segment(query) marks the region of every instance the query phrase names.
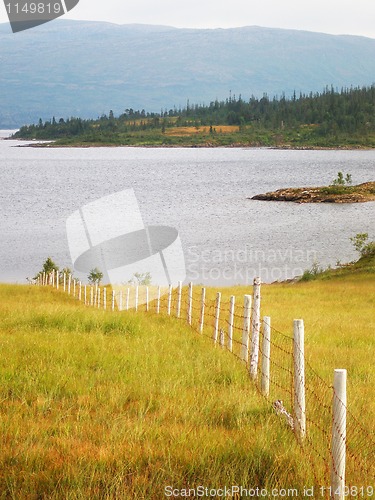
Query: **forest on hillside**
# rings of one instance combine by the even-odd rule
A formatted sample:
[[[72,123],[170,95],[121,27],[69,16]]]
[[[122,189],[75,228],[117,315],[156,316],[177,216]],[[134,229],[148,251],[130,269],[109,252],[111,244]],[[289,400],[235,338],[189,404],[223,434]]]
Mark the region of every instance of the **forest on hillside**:
[[[14,137],[25,139],[56,140],[72,142],[110,143],[127,144],[136,142],[143,143],[158,138],[165,144],[186,140],[179,137],[178,129],[192,127],[191,134],[197,138],[199,134],[211,138],[211,142],[215,145],[215,136],[220,135],[220,126],[228,126],[231,133],[229,141],[261,145],[271,145],[268,143],[303,142],[330,144],[341,143],[375,146],[375,84],[369,87],[342,89],[340,91],[327,87],[320,93],[303,94],[270,98],[265,93],[261,99],[253,96],[247,101],[240,96],[231,95],[224,101],[214,100],[207,105],[187,103],[183,109],[174,108],[162,110],[158,113],[152,113],[141,110],[126,109],[116,118],[112,111],[95,119],[82,119],[78,117],[64,118],[53,117],[48,121],[21,127]],[[225,145],[228,138],[218,143]],[[172,135],[171,129],[178,131]]]

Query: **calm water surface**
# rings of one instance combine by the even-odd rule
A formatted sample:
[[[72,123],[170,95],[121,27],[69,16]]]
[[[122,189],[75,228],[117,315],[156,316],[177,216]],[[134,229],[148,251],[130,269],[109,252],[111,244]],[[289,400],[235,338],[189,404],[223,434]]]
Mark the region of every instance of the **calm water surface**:
[[[337,205],[331,204],[299,204],[253,201],[247,198],[259,193],[283,187],[327,184],[341,171],[351,173],[354,184],[374,179],[375,151],[283,151],[267,149],[229,149],[81,148],[44,149],[21,147],[22,142],[0,140],[0,204],[1,212],[0,281],[21,282],[38,271],[46,257],[51,256],[59,265],[72,267],[65,231],[65,223],[68,216],[83,205],[106,195],[125,189],[134,188],[145,225],[168,225],[178,229],[184,250],[188,280],[215,285],[250,283],[256,274],[269,282],[299,274],[315,262],[323,266],[353,259],[356,255],[348,238],[359,232],[367,232],[375,239],[375,203]]]

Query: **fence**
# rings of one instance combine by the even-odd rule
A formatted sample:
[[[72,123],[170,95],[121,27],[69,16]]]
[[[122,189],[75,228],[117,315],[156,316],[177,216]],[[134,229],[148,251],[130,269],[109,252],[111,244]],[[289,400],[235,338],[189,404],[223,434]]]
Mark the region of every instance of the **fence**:
[[[194,287],[191,283],[185,288],[180,282],[177,288],[167,287],[132,286],[115,288],[83,285],[70,277],[56,274],[42,275],[36,283],[40,285],[51,285],[72,295],[87,305],[112,311],[132,309],[157,314],[166,314],[186,321],[191,328],[201,335],[209,338],[215,346],[225,349],[237,357],[247,370],[254,386],[270,403],[275,411],[294,434],[301,446],[315,477],[316,485],[320,485],[320,497],[342,499],[346,497],[359,498],[371,498],[375,493],[372,483],[375,476],[375,440],[346,406],[346,370],[338,369],[334,371],[333,386],[324,381],[305,359],[304,350],[304,324],[302,319],[294,320],[292,336],[272,328],[270,316],[260,316],[261,294],[261,284],[258,279],[254,280],[252,295],[245,295],[240,304],[234,295],[225,303],[219,291],[214,299],[208,299],[205,288]]]

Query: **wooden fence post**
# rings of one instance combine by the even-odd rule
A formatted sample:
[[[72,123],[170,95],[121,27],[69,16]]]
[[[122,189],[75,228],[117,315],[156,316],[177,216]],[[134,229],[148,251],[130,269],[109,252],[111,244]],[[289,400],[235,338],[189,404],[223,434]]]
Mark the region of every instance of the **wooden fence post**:
[[[181,309],[182,291],[182,283],[180,280],[178,283],[178,291],[177,300],[176,317],[179,318],[180,318],[181,314]]]
[[[187,321],[190,326],[192,325],[192,316],[193,296],[193,284],[191,281],[188,286],[188,300],[187,317]]]
[[[346,416],[347,400],[346,389],[347,371],[344,369],[334,369],[333,397],[332,412],[333,410],[332,429],[331,458],[331,498],[338,500],[342,500],[346,497],[344,493],[345,484],[346,450]]]
[[[90,306],[94,306],[94,287],[92,286],[90,286]]]
[[[250,371],[250,376],[254,381],[257,377],[259,352],[260,322],[260,299],[261,301],[260,290],[261,282],[260,278],[255,278],[253,286],[253,306],[251,326],[252,333],[251,348]]]
[[[262,328],[263,336],[262,348],[261,377],[261,391],[264,396],[267,397],[269,396],[270,381],[270,366],[271,328],[271,318],[266,315],[263,319],[263,330]]]
[[[79,301],[82,301],[82,283],[83,282],[79,281],[79,285],[78,296]]]
[[[88,286],[84,285],[84,304],[87,305],[87,287]]]
[[[156,313],[159,314],[160,314],[160,308],[161,292],[161,287],[162,286],[158,285],[157,292],[156,310]]]
[[[68,292],[69,296],[71,292],[71,284],[72,278],[71,274],[69,274],[68,279]]]
[[[302,319],[294,320],[293,341],[294,378],[294,409],[293,414],[294,424],[294,428],[297,438],[301,441],[305,438],[306,432],[306,419],[305,396],[305,379],[304,346],[304,323]]]
[[[107,290],[105,286],[103,289],[103,309],[106,310],[107,304]]]
[[[201,308],[200,313],[199,332],[202,333],[203,333],[204,323],[205,305],[206,288],[202,287],[201,296]]]
[[[172,294],[172,286],[173,285],[169,284],[168,291],[168,295],[167,310],[167,314],[170,315],[171,313]]]
[[[59,272],[60,271],[56,270],[56,289],[59,290],[59,278],[60,280]]]
[[[101,291],[100,287],[98,287],[97,292],[97,307],[100,308],[101,304]]]
[[[66,274],[64,271],[63,276],[63,291],[66,292]]]
[[[249,352],[249,342],[250,328],[251,306],[252,299],[251,295],[244,295],[244,308],[243,327],[242,338],[241,355],[241,359],[246,363],[248,362]]]
[[[218,337],[219,322],[220,314],[221,294],[220,292],[217,292],[215,306],[215,313],[214,328],[213,339],[215,344],[217,343]]]
[[[234,321],[235,301],[235,296],[231,296],[230,299],[229,313],[228,326],[228,350],[233,353],[233,331]]]
[[[126,299],[126,309],[128,312],[129,308],[130,294],[130,289],[128,286],[127,290]]]

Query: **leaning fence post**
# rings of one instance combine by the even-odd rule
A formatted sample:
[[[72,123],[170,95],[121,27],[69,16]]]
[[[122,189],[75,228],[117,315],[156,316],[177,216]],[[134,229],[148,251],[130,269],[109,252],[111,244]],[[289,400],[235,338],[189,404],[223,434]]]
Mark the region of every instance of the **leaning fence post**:
[[[190,282],[188,288],[188,302],[187,317],[187,321],[189,325],[192,325],[192,315],[193,295],[193,284],[194,283]]]
[[[167,314],[170,315],[171,313],[172,294],[172,286],[173,285],[169,284],[168,291],[168,295],[167,310]]]
[[[251,295],[244,295],[244,310],[242,339],[241,354],[241,359],[246,363],[248,362],[249,346],[250,323],[251,309],[251,305],[252,299]]]
[[[344,369],[334,369],[333,401],[332,408],[333,413],[332,428],[331,459],[331,498],[339,500],[344,499],[346,456],[346,416],[347,400],[346,389],[347,371]]]
[[[176,317],[179,318],[180,318],[181,313],[181,309],[182,291],[182,281],[179,281],[178,284],[178,293],[177,300]]]
[[[233,350],[233,331],[234,321],[235,301],[235,296],[231,296],[230,299],[229,313],[228,326],[228,349],[231,353]]]
[[[267,316],[263,317],[263,327],[262,331],[263,333],[262,352],[261,375],[261,391],[263,395],[267,397],[269,396],[270,378],[270,360],[271,322],[271,318]]]
[[[200,333],[203,333],[204,323],[205,305],[206,288],[202,287],[201,296],[201,303],[200,318],[199,329]]]
[[[218,337],[219,322],[220,314],[221,294],[220,292],[217,292],[216,298],[215,309],[215,313],[214,330],[213,339],[215,344],[217,343]]]
[[[298,440],[304,440],[306,433],[306,419],[305,396],[305,383],[304,348],[304,323],[302,319],[294,320],[293,343],[294,376],[294,410],[293,414],[294,420],[294,427]]]
[[[253,380],[257,378],[259,351],[260,322],[260,289],[261,283],[260,278],[255,278],[253,285],[253,309],[251,327],[252,333],[251,348],[250,371],[250,375]]]

